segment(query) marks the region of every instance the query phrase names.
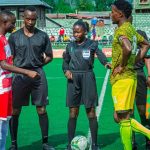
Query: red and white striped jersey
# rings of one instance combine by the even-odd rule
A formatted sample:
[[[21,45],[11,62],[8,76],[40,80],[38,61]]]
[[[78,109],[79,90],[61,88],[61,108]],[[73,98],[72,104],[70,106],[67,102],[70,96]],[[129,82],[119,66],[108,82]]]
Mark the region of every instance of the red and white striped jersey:
[[[0,67],[0,94],[1,94],[5,93],[11,90],[12,82],[12,73],[9,71],[5,70]],[[6,38],[4,35],[0,35],[0,61],[5,60],[7,63],[11,64],[13,63],[12,58],[10,47]]]

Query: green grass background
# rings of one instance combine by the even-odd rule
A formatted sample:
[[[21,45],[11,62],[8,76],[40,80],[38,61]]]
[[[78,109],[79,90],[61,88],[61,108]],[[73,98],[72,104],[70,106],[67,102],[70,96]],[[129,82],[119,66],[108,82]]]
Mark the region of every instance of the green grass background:
[[[49,99],[50,103],[47,107],[47,110],[49,118],[49,144],[53,145],[57,150],[65,150],[67,143],[67,127],[68,113],[68,109],[65,105],[66,91],[66,80],[63,74],[62,69],[62,59],[55,59],[43,69],[45,69],[48,82],[49,90]],[[113,115],[113,105],[111,97],[111,87],[109,82],[108,82],[104,99],[104,102],[102,107],[102,111],[99,118],[98,143],[102,150],[123,150],[122,145],[120,140],[119,127],[115,122],[114,124]],[[41,133],[39,125],[38,117],[34,106],[31,105],[27,107],[23,107],[22,112],[20,118],[18,134],[18,142],[19,150],[41,150]],[[82,135],[87,136],[89,128],[88,123],[87,116],[86,118],[85,110],[83,106],[81,106],[78,120],[77,124],[76,135]],[[98,94],[100,95],[101,90],[106,73],[106,69],[101,65],[96,58],[95,63],[94,71],[96,76]],[[136,139],[138,143],[139,150],[145,149],[144,137],[142,135],[136,134]],[[6,148],[8,149],[11,143],[10,139],[10,135],[8,135]],[[136,118],[139,120],[137,113],[136,114]]]

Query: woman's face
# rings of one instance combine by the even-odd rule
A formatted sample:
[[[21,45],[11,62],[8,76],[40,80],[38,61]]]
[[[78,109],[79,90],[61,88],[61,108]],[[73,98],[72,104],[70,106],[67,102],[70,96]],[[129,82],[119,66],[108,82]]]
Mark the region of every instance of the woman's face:
[[[80,43],[84,41],[85,37],[85,33],[86,33],[85,29],[80,25],[77,25],[73,26],[73,35],[76,41],[76,42]]]

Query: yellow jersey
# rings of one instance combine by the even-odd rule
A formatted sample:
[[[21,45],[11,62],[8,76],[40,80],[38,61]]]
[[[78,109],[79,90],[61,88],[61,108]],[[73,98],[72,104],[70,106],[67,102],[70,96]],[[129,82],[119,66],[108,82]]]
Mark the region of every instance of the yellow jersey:
[[[137,33],[134,27],[129,22],[125,22],[119,27],[115,30],[112,46],[112,73],[114,69],[121,64],[122,60],[122,55],[123,51],[122,47],[122,43],[120,39],[123,36],[127,38],[131,43],[132,47],[132,51],[127,63],[127,64],[124,69],[124,71],[120,74],[118,74],[114,76],[111,74],[110,80],[113,85],[117,80],[130,78],[132,79],[136,79],[136,72],[134,70],[135,59],[138,52],[137,45],[139,43],[144,41],[144,39],[141,35]]]

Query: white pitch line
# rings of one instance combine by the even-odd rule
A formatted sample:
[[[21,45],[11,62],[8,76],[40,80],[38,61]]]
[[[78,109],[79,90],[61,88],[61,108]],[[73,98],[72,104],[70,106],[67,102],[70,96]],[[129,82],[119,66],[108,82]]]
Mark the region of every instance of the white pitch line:
[[[98,105],[96,109],[97,120],[99,120],[99,119],[101,112],[103,104],[105,94],[108,81],[110,70],[109,68],[106,73],[102,88],[100,96],[99,95]],[[90,129],[89,129],[87,137],[89,143],[91,144],[91,134]]]

